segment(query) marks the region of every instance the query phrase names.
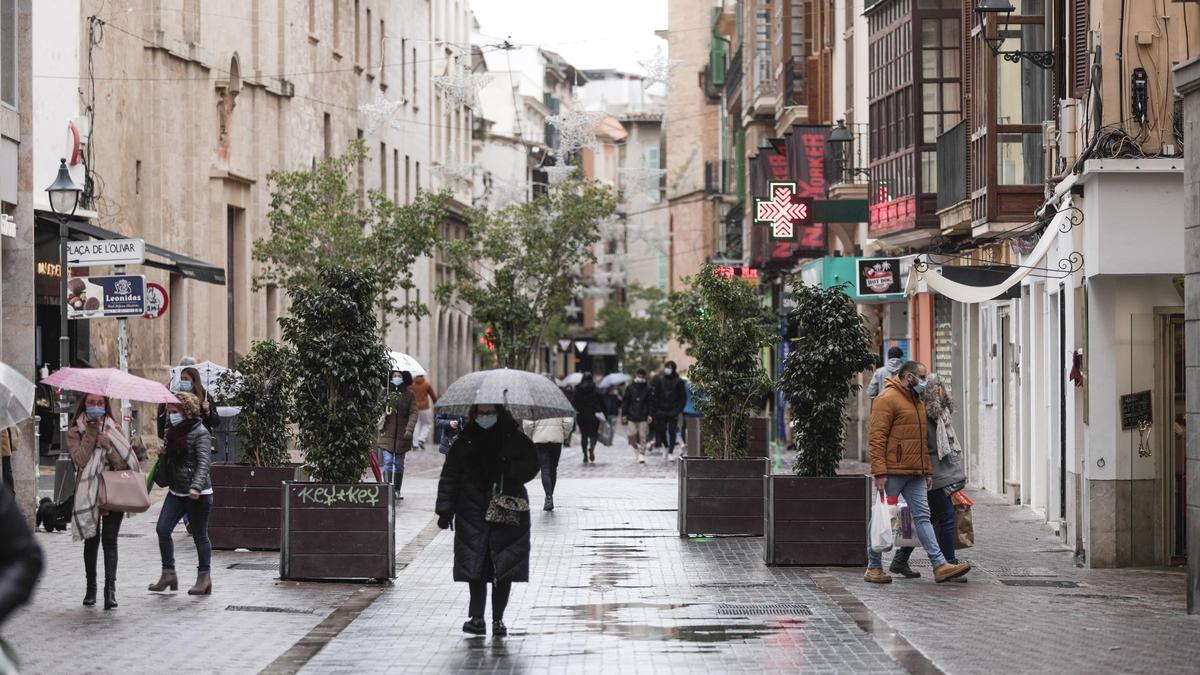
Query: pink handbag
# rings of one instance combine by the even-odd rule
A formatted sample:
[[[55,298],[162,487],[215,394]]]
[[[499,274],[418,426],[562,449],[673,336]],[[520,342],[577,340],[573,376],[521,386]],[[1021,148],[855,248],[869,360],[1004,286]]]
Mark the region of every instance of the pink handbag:
[[[133,469],[104,471],[100,473],[98,496],[98,507],[102,510],[112,512],[141,513],[149,510],[150,504],[145,475]]]

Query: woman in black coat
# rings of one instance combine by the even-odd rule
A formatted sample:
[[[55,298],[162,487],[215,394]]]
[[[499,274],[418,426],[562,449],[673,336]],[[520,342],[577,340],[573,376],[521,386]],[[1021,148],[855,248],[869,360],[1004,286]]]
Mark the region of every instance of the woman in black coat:
[[[520,525],[506,525],[487,521],[485,517],[495,492],[529,501],[524,484],[538,475],[539,463],[533,444],[503,407],[482,404],[472,407],[466,424],[450,449],[441,472],[436,508],[439,528],[455,527],[453,579],[468,583],[470,591],[469,619],[463,626],[463,632],[478,635],[487,633],[483,617],[488,582],[492,582],[492,625],[494,636],[507,635],[503,617],[513,582],[527,582],[529,577],[530,523],[528,509],[520,513]]]
[[[573,402],[576,412],[577,423],[581,436],[584,463],[595,462],[594,450],[598,441],[599,425],[605,418],[604,414],[605,406],[601,396],[596,387],[591,372],[585,372],[580,383],[576,388]]]

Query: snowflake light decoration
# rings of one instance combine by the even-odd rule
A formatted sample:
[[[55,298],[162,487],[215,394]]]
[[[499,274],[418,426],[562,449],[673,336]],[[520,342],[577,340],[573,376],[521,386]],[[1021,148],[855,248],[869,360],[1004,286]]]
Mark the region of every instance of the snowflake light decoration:
[[[647,193],[659,189],[663,178],[666,174],[666,169],[643,167],[632,167],[630,168],[622,168],[618,170],[622,186],[630,193],[634,192]]]
[[[616,240],[624,237],[626,226],[617,216],[611,216],[602,220],[598,223],[597,227],[602,239],[609,240]]]
[[[576,167],[569,164],[559,164],[552,166],[547,166],[542,169],[546,174],[549,184],[553,185],[561,183],[570,178],[574,172]]]
[[[470,68],[461,60],[456,58],[450,69],[449,74],[432,77],[433,86],[448,99],[455,104],[471,108],[477,103],[479,91],[489,83],[494,77],[489,74],[479,74],[471,72]]]
[[[664,253],[668,252],[670,240],[670,235],[659,225],[652,225],[638,224],[629,226],[628,234],[630,239],[640,241],[659,253]]]
[[[489,203],[495,208],[500,208],[515,203],[522,203],[528,200],[528,187],[526,183],[506,180],[492,176],[488,190]]]
[[[559,140],[558,149],[560,157],[584,148],[598,148],[598,141],[595,134],[595,128],[605,116],[604,112],[580,110],[568,110],[570,111],[547,117],[546,121],[557,129]]]
[[[400,130],[400,121],[395,118],[395,114],[403,106],[402,102],[389,100],[381,91],[376,91],[375,103],[360,105],[357,112],[367,117],[368,123],[366,132],[367,136],[373,135],[379,128],[388,123],[394,129]]]
[[[473,182],[475,169],[480,168],[475,164],[468,164],[453,162],[449,162],[434,168],[434,172],[448,182],[458,181],[459,182],[469,183]]]
[[[673,71],[683,63],[680,59],[669,59],[660,46],[656,52],[654,58],[647,60],[639,60],[638,63],[648,72],[643,81],[643,88],[649,87],[656,83],[661,83],[669,88]]]

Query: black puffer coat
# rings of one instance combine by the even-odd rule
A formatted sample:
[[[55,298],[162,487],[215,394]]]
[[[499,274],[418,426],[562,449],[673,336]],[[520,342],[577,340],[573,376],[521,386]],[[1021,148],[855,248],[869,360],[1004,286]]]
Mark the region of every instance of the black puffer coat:
[[[538,474],[539,464],[533,444],[512,419],[503,414],[496,426],[485,431],[473,423],[467,424],[450,449],[442,469],[436,506],[438,516],[454,516],[455,536],[453,577],[455,581],[506,581],[527,582],[529,578],[530,522],[528,513],[524,514],[520,526],[508,526],[487,522],[485,516],[495,486],[503,474],[504,493],[529,500],[524,485]]]
[[[186,419],[177,427],[168,427],[165,436],[165,449],[170,475],[169,491],[179,494],[186,494],[193,489],[201,492],[212,487],[210,475],[212,438],[206,426],[199,418]]]

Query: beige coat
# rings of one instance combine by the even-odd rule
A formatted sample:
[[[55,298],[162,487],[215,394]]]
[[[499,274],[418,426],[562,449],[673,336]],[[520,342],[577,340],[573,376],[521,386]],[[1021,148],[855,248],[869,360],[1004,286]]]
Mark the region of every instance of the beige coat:
[[[523,431],[531,440],[534,444],[549,443],[563,443],[570,435],[574,429],[575,421],[573,417],[562,417],[523,422]]]

